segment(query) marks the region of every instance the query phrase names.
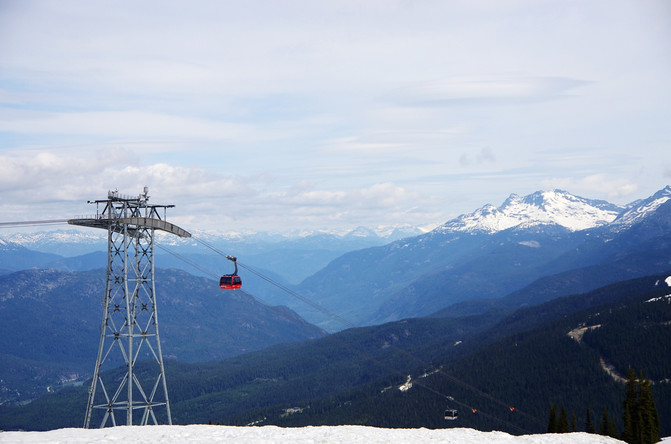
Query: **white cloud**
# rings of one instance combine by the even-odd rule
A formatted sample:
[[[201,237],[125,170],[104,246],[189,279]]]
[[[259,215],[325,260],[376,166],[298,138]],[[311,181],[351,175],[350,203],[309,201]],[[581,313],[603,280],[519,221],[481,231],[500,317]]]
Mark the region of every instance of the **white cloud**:
[[[490,147],[483,147],[480,151],[475,153],[467,152],[462,154],[459,161],[464,166],[469,166],[475,164],[491,163],[497,161]]]
[[[18,133],[38,134],[42,133],[51,134],[71,134],[101,136],[118,138],[141,137],[172,137],[198,139],[236,139],[252,137],[254,133],[251,126],[246,125],[192,118],[183,116],[175,116],[138,111],[98,111],[94,112],[82,112],[41,114],[31,118],[7,119],[0,121],[0,131]]]
[[[44,202],[50,200],[60,200],[80,196],[90,187],[98,185],[106,170],[110,165],[121,164],[134,161],[133,156],[118,152],[99,151],[86,156],[74,156],[51,151],[28,150],[20,154],[0,155],[0,188],[5,196],[16,198],[22,196],[20,202]]]
[[[611,177],[605,174],[595,174],[584,177],[572,178],[549,178],[541,182],[546,189],[556,188],[568,190],[573,193],[589,198],[603,197],[612,201],[620,202],[624,198],[630,198],[638,189],[637,184],[625,178]]]
[[[0,190],[4,196],[3,211],[5,215],[13,214],[20,220],[40,220],[34,209],[51,212],[50,218],[68,218],[94,211],[85,204],[88,200],[105,199],[107,190],[118,189],[123,195],[134,195],[149,185],[151,202],[176,205],[177,209],[171,212],[171,217],[176,221],[188,224],[191,229],[219,229],[223,223],[230,229],[268,229],[269,220],[282,213],[281,224],[299,228],[303,224],[325,228],[335,224],[341,225],[351,218],[376,223],[379,219],[378,210],[388,215],[387,221],[395,220],[406,208],[417,203],[417,196],[391,183],[381,183],[362,188],[328,190],[316,189],[314,183],[306,182],[281,190],[285,186],[273,183],[273,178],[264,175],[244,176],[217,173],[201,168],[158,163],[146,165],[131,156],[112,151],[92,153],[84,157],[70,154],[57,155],[48,151],[33,151],[22,154],[0,155]]]
[[[403,188],[390,183],[377,183],[369,187],[344,190],[317,190],[311,189],[291,190],[287,192],[271,193],[265,197],[280,205],[301,208],[305,212],[307,207],[328,207],[334,212],[350,211],[356,209],[386,209],[405,204],[411,199],[417,197],[413,194],[408,192]]]
[[[196,200],[215,198],[222,195],[237,197],[249,193],[244,182],[231,176],[222,175],[198,168],[168,165],[164,163],[143,165],[133,156],[110,150],[94,152],[87,155],[59,154],[47,151],[38,151],[28,152],[22,155],[0,155],[0,189],[7,200],[14,200],[17,206],[26,206],[53,201],[83,201],[97,199],[108,190],[117,188],[125,194],[132,195],[140,192],[145,185],[149,185],[165,197],[184,199],[192,197]]]
[[[391,100],[399,104],[410,106],[443,106],[473,104],[506,104],[522,102],[531,102],[551,100],[565,97],[572,90],[587,83],[573,79],[553,77],[538,77],[532,78],[516,77],[476,78],[452,78],[426,82],[398,90],[390,96]]]

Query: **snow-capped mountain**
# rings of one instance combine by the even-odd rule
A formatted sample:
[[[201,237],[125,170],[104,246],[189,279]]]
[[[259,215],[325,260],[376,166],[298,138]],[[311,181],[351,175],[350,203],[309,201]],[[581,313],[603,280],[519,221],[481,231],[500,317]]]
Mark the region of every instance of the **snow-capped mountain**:
[[[105,251],[107,247],[107,233],[103,230],[98,230],[69,229],[62,230],[14,233],[10,235],[3,236],[5,239],[29,249],[36,251],[48,253],[55,253],[66,256],[73,256],[88,253],[94,251]]]
[[[631,226],[640,221],[658,209],[663,204],[669,200],[671,200],[671,186],[667,186],[646,199],[639,200],[630,204],[624,212],[614,221],[613,225],[618,229],[622,229]]]
[[[582,198],[561,190],[550,191],[539,191],[523,197],[512,193],[500,207],[488,204],[469,214],[462,215],[448,222],[435,230],[439,232],[478,232],[493,233],[522,225],[556,224],[573,231],[577,231],[612,223],[626,208],[603,201]]]

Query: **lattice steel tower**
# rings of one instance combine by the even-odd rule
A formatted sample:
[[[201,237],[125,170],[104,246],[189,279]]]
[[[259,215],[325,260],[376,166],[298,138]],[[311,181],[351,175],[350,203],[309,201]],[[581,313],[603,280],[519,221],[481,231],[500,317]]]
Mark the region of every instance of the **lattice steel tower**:
[[[68,224],[105,229],[108,233],[108,261],[106,286],[103,301],[103,315],[98,353],[85,416],[84,429],[100,420],[100,428],[110,425],[145,425],[149,423],[158,424],[160,419],[172,424],[171,414],[160,340],[155,287],[154,248],[155,231],[160,230],[183,237],[191,237],[190,233],[166,221],[165,211],[175,205],[148,205],[148,190],[145,186],[143,193],[136,197],[118,195],[118,191],[110,191],[106,200],[88,201],[97,205],[95,217],[71,219]],[[109,372],[103,381],[103,371],[124,364],[126,368],[124,373]]]

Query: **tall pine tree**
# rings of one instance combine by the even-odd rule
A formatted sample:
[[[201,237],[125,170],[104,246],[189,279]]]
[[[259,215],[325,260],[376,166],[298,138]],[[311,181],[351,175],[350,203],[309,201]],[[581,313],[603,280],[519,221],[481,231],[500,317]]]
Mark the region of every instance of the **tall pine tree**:
[[[585,432],[590,433],[596,433],[596,432],[592,419],[592,415],[591,410],[589,406],[587,406],[586,411],[586,413]]]
[[[652,444],[660,441],[660,431],[659,418],[652,392],[652,386],[651,381],[643,378],[638,379],[633,369],[629,368],[626,387],[625,399],[623,403],[623,415],[624,429],[621,438],[628,443],[633,444]]]
[[[625,399],[623,402],[623,419],[624,427],[621,439],[630,444],[636,444],[640,443],[639,435],[640,437],[639,428],[640,420],[638,416],[638,411],[637,407],[638,403],[637,382],[637,377],[635,371],[630,367],[628,370],[625,395]]]
[[[569,426],[569,422],[566,410],[564,406],[562,405],[559,418],[558,428],[558,432],[561,433],[568,433],[570,430]]]
[[[658,414],[652,393],[652,386],[650,380],[642,379],[640,383],[638,405],[641,421],[640,428],[641,444],[650,444],[658,442],[660,439],[660,427]]]
[[[617,426],[614,419],[610,415],[605,407],[603,412],[602,419],[600,425],[599,434],[606,436],[609,436],[614,438],[618,438],[618,433]]]
[[[550,407],[550,414],[549,416],[547,432],[550,433],[557,433],[558,431],[557,414],[556,409],[556,405],[552,404]]]

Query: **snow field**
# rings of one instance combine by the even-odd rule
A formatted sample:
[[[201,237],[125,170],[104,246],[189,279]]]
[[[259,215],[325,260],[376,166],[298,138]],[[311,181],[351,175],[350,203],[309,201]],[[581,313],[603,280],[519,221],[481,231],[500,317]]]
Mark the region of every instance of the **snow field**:
[[[388,429],[360,426],[326,426],[295,428],[284,428],[273,426],[245,427],[202,425],[172,426],[161,425],[157,426],[123,426],[100,429],[60,429],[43,432],[0,432],[0,443],[63,444],[95,443],[100,444],[123,444],[148,443],[177,444],[225,443],[240,444],[277,444],[281,443],[302,444],[436,444],[558,444],[562,443],[581,444],[613,444],[622,442],[612,438],[584,433],[523,435],[516,436],[501,432],[483,432],[466,428],[459,428],[432,430],[428,429]]]

